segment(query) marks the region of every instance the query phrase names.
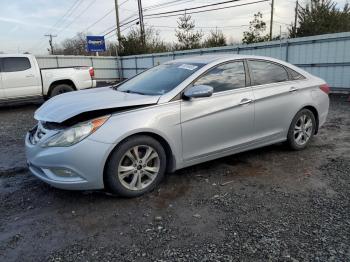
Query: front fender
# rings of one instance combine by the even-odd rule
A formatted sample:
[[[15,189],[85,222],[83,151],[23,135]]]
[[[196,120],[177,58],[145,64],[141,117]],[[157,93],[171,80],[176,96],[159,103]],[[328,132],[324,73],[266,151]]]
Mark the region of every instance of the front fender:
[[[116,145],[118,144],[126,138],[130,136],[142,133],[151,133],[161,137],[167,142],[176,160],[177,165],[182,163],[182,143],[180,117],[180,102],[177,101],[160,105],[156,105],[129,111],[113,115],[110,118],[105,124],[89,137],[89,139],[104,143]]]

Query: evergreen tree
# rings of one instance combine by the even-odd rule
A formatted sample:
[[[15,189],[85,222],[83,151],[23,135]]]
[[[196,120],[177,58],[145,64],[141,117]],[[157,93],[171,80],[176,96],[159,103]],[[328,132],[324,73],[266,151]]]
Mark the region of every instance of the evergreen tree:
[[[321,34],[343,32],[350,31],[350,7],[348,3],[345,4],[342,10],[338,8],[336,3],[331,0],[311,0],[311,4],[307,4],[304,8],[299,6],[298,11],[298,18],[299,24],[296,29],[292,25],[289,29],[289,33],[290,37],[299,37],[317,35]]]
[[[201,46],[201,40],[203,36],[202,32],[196,31],[194,31],[195,25],[195,21],[191,20],[191,16],[185,14],[179,18],[178,24],[178,28],[179,29],[175,30],[175,34],[178,40],[178,44],[176,46],[177,49],[189,49],[200,48]]]
[[[259,13],[254,14],[254,19],[250,22],[249,29],[248,31],[243,32],[243,37],[242,42],[247,44],[268,41],[269,39],[269,35],[265,33],[267,27],[265,22],[261,19],[263,18],[262,13],[258,12]]]

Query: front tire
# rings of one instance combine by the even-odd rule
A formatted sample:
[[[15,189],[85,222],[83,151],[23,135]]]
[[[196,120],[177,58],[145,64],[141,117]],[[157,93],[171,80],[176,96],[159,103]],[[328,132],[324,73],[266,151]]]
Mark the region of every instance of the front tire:
[[[144,194],[152,190],[160,183],[164,176],[166,168],[166,154],[161,144],[153,138],[148,136],[141,135],[139,136],[134,136],[126,139],[115,149],[110,157],[106,167],[105,178],[106,189],[115,194],[125,197],[136,197]]]
[[[297,113],[293,119],[289,129],[287,138],[287,142],[291,149],[296,150],[301,150],[307,147],[315,133],[316,123],[315,116],[310,110],[306,109],[302,109]]]

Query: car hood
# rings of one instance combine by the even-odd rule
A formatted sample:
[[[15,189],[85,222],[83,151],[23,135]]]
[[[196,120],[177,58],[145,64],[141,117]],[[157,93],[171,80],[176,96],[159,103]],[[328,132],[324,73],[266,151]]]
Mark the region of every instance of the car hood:
[[[73,117],[83,113],[106,109],[119,109],[125,107],[139,106],[146,105],[156,104],[161,96],[151,96],[128,93],[118,91],[110,87],[102,87],[93,89],[77,91],[59,95],[50,99],[41,106],[35,113],[34,118],[40,121],[60,123]]]

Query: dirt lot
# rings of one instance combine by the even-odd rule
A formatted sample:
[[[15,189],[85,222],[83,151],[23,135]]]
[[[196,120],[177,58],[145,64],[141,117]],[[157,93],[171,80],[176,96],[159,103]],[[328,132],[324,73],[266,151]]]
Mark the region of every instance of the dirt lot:
[[[345,96],[332,96],[329,120],[306,150],[299,152],[290,151],[282,144],[272,146],[220,159],[169,174],[158,190],[138,199],[122,199],[109,196],[101,192],[69,192],[55,189],[32,177],[26,169],[23,151],[23,135],[34,123],[32,117],[35,106],[0,109],[0,261],[237,261],[270,260],[275,261],[350,261],[350,104]]]

